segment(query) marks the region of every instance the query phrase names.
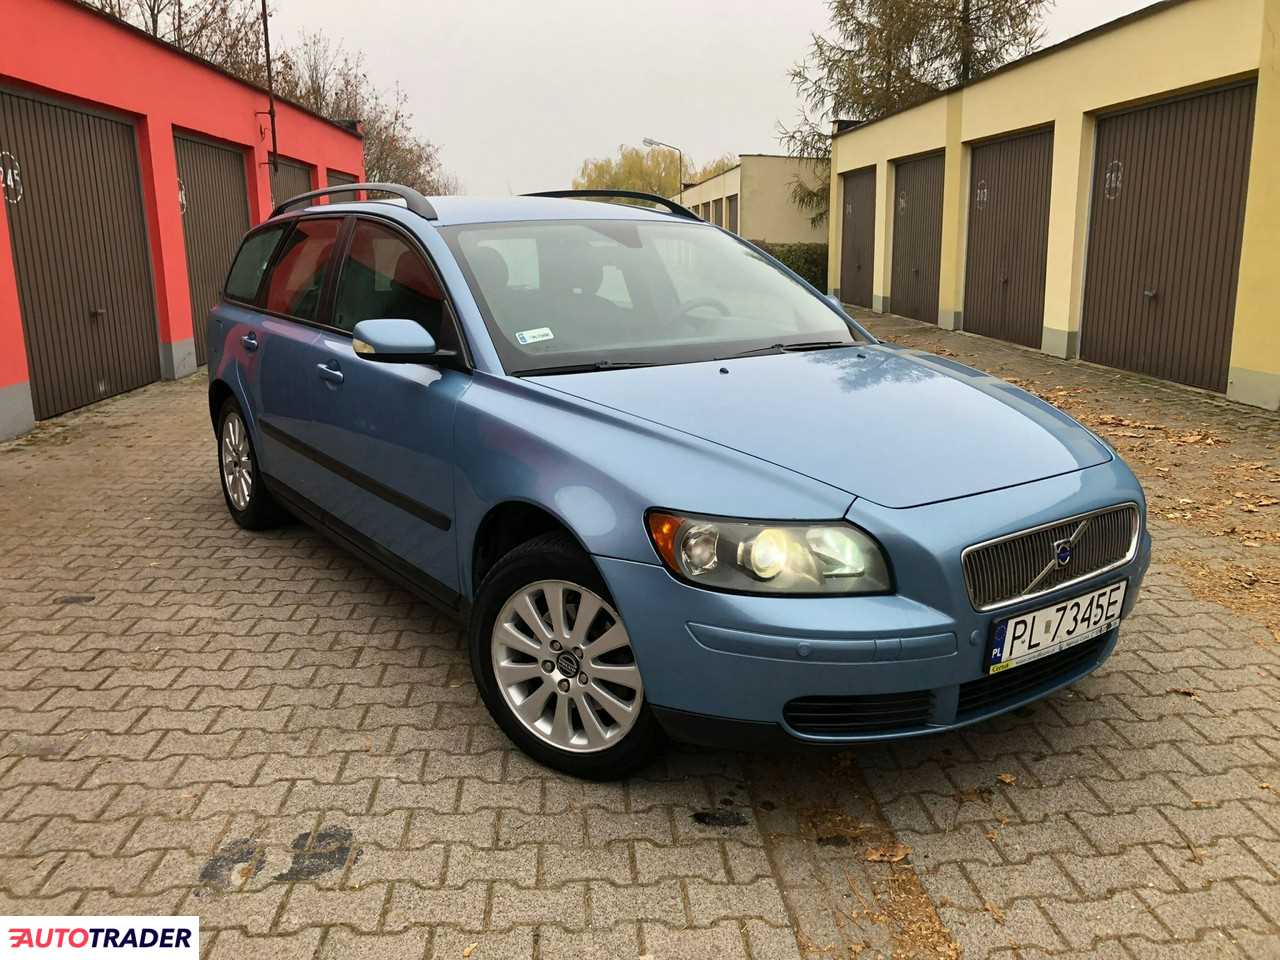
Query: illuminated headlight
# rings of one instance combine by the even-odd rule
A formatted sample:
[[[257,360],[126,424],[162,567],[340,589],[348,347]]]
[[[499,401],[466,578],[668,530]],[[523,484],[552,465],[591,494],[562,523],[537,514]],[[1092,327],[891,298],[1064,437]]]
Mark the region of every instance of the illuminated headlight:
[[[647,514],[647,528],[658,553],[666,567],[680,579],[706,588],[748,593],[811,595],[841,595],[888,592],[892,587],[888,563],[880,546],[865,532],[844,521],[813,523],[762,522],[679,515],[655,510]]]

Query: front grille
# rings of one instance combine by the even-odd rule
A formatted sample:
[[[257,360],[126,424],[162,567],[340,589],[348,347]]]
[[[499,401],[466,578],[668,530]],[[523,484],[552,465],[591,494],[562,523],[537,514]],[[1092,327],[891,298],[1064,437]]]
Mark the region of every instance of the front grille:
[[[846,735],[890,732],[920,726],[928,721],[932,712],[932,691],[924,690],[882,695],[816,696],[793,699],[784,706],[783,717],[796,732],[818,735]]]
[[[1085,672],[1095,664],[1110,635],[1109,631],[1097,638],[1023,666],[1011,668],[991,676],[985,676],[961,685],[957,710],[957,720],[971,715],[989,712],[1034,695],[1038,689],[1052,686],[1076,674]]]
[[[984,610],[1036,596],[1123,564],[1131,558],[1136,548],[1139,519],[1136,505],[1126,504],[1019,533],[967,549],[962,560],[967,588],[974,608]],[[1070,540],[1070,559],[1065,565],[1057,565],[1056,545]]]

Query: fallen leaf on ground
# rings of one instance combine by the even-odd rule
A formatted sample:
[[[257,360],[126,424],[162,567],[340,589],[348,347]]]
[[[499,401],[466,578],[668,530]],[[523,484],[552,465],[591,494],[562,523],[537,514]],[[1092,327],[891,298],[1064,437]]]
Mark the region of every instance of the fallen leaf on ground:
[[[1167,693],[1184,696],[1197,702],[1201,702],[1201,697],[1195,690],[1188,688],[1168,688]]]
[[[993,794],[992,790],[987,787],[972,787],[959,790],[955,795],[956,800],[961,803],[970,802],[989,802]]]
[[[992,915],[996,922],[1002,925],[1005,923],[1005,915],[1001,909],[991,902],[988,901],[984,903],[984,909]]]
[[[479,943],[473,942],[464,948],[462,952],[463,958],[470,958],[477,947]]]
[[[1009,773],[1000,773],[997,778],[999,781],[1007,785],[1011,785],[1017,782],[1018,778],[1016,775]]]
[[[911,848],[899,842],[883,846],[869,848],[865,855],[866,862],[899,863],[910,854]]]

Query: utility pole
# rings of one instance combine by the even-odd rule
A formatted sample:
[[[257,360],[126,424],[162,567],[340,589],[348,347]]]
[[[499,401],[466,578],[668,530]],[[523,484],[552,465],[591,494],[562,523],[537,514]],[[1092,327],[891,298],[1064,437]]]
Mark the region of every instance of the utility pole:
[[[266,71],[269,103],[268,110],[271,134],[271,145],[270,160],[272,173],[278,172],[278,159],[276,113],[273,78],[273,72],[269,30],[267,0],[262,0],[261,8],[266,62]]]

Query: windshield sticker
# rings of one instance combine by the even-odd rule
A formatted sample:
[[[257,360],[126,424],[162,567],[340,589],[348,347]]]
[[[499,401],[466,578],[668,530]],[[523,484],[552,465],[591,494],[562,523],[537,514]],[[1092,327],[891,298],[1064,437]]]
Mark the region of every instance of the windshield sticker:
[[[553,339],[554,335],[550,328],[542,327],[517,332],[515,335],[518,342],[522,345],[526,345],[536,343],[541,341]]]

